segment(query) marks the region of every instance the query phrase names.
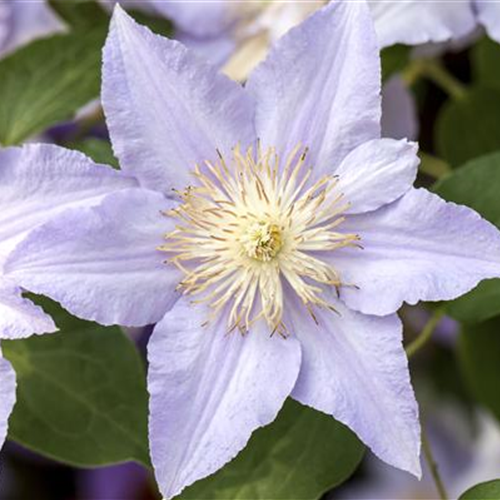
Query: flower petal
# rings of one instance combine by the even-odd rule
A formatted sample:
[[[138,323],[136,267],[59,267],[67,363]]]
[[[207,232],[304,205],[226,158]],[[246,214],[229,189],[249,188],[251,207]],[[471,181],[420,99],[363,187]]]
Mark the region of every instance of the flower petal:
[[[480,23],[485,27],[487,32],[490,37],[500,43],[500,4],[497,2],[476,0],[475,4],[477,12],[477,16]]]
[[[35,334],[51,333],[56,331],[57,327],[49,316],[43,312],[43,310],[28,300],[23,298],[21,294],[21,290],[5,279],[0,279],[0,339],[14,339],[25,338]]]
[[[0,349],[0,447],[2,446],[7,436],[8,422],[9,417],[12,412],[16,399],[16,382],[15,373],[10,363],[3,356]]]
[[[237,332],[228,335],[222,321],[202,328],[208,313],[204,307],[190,305],[182,298],[157,326],[148,346],[149,362],[148,386],[150,394],[150,439],[153,464],[162,493],[167,498],[172,498],[190,484],[215,472],[243,450],[253,430],[272,422],[294,386],[300,366],[300,345],[295,339],[284,339],[278,336],[270,337],[266,328],[257,326],[244,337]]]
[[[195,2],[186,2],[175,0],[164,0],[160,1],[150,0],[158,12],[169,18],[183,31],[197,37],[215,36],[228,29],[238,16],[238,9],[228,1],[224,0],[198,0]]]
[[[193,51],[199,56],[218,68],[222,67],[236,49],[236,43],[232,38],[224,34],[220,36],[207,38],[198,38],[188,35],[190,34],[179,32],[181,33],[176,33],[176,39],[189,49]]]
[[[341,297],[349,307],[368,314],[385,315],[396,311],[404,302],[415,304],[419,301],[436,301],[453,299],[472,289],[483,279],[500,277],[500,231],[469,208],[446,202],[435,195],[423,189],[412,189],[399,200],[375,212],[349,217],[342,227],[347,232],[353,231],[360,235],[363,249],[352,248],[339,250],[332,255],[331,262],[339,270],[343,281],[354,285],[358,288],[346,286],[341,288]]]
[[[247,88],[257,101],[256,120],[257,134],[265,146],[275,146],[280,155],[287,156],[299,143],[310,148],[309,158],[318,176],[332,171],[352,149],[369,140],[380,137],[380,61],[378,48],[370,14],[365,3],[331,2],[328,6],[318,11],[297,27],[292,29],[277,42],[267,58],[250,77]]]
[[[381,47],[387,47],[395,44],[418,45],[430,42],[441,42],[462,37],[473,31],[476,25],[472,8],[470,1],[440,0],[411,0],[402,2],[382,0],[370,0],[369,4],[373,14],[379,42]]]
[[[415,100],[412,94],[402,79],[399,75],[395,75],[383,86],[382,95],[382,136],[397,139],[401,139],[406,138],[412,140],[417,139],[419,126],[417,114],[417,108]]]
[[[21,148],[12,147],[0,151],[0,270],[7,255],[24,236],[27,232],[43,223],[69,207],[95,204],[99,202],[103,196],[114,191],[137,185],[135,180],[127,177],[110,168],[95,164],[83,154],[51,145],[27,145]]]
[[[352,429],[360,438],[379,458],[396,467],[420,477],[419,451],[420,447],[420,431],[418,419],[418,409],[410,381],[407,359],[402,344],[402,325],[396,315],[381,318],[363,315],[349,310],[334,298],[330,302],[337,309],[338,315],[326,309],[315,309],[317,327],[302,306],[287,308],[292,328],[292,335],[297,334],[302,346],[303,358],[300,374],[292,396],[300,402],[331,415]]]
[[[8,4],[0,1],[0,54],[4,49],[11,35],[11,24],[13,16],[12,13],[12,4]]]
[[[191,172],[196,163],[217,158],[217,149],[226,154],[239,142],[245,148],[255,140],[253,124],[253,103],[240,86],[217,72],[215,68],[202,60],[179,43],[154,34],[146,28],[137,24],[118,6],[115,10],[109,36],[104,49],[103,84],[103,104],[114,149],[124,171],[134,173],[145,187],[166,192],[174,187],[182,189],[192,182]]]
[[[9,32],[8,38],[0,50],[3,52],[11,51],[36,39],[63,32],[67,30],[63,23],[46,2],[33,2],[28,5],[23,2],[1,2],[7,6],[2,6],[2,10],[6,8],[9,12],[8,24]]]
[[[141,326],[159,321],[177,298],[175,287],[181,278],[175,269],[162,263],[167,256],[156,249],[163,243],[163,235],[172,229],[172,221],[162,215],[161,211],[170,209],[173,203],[158,193],[140,189],[132,189],[109,195],[99,207],[68,211],[30,234],[16,249],[6,263],[6,274],[25,288],[36,293],[44,294],[59,302],[74,315],[103,324],[120,324],[124,326]]]
[[[351,205],[347,213],[362,213],[374,210],[399,198],[411,188],[416,178],[419,161],[417,154],[418,146],[405,140],[380,139],[367,142],[349,153],[335,173],[340,179],[340,187],[346,199]]]

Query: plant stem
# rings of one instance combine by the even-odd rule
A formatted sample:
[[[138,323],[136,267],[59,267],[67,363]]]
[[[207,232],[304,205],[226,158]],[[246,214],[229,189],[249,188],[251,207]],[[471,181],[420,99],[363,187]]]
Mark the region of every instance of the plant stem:
[[[446,70],[444,66],[438,62],[430,60],[426,66],[425,75],[452,97],[459,100],[464,98],[466,94],[466,87],[462,83]]]
[[[429,79],[454,99],[460,100],[466,97],[467,91],[466,85],[461,82],[454,76],[442,65],[440,61],[433,59],[415,59],[405,71],[403,76],[407,84],[411,86],[421,77]]]
[[[441,308],[436,309],[418,337],[414,340],[407,346],[406,351],[408,358],[411,358],[417,352],[429,341],[433,334],[436,328],[444,314],[444,310],[445,309]]]
[[[453,171],[450,165],[440,158],[424,152],[420,152],[419,155],[421,161],[419,169],[423,173],[434,178],[434,179],[439,180],[448,175]]]
[[[439,472],[438,466],[433,456],[432,451],[425,431],[422,427],[422,449],[425,458],[428,464],[430,472],[432,476],[437,490],[439,495],[440,500],[448,500],[447,492]]]

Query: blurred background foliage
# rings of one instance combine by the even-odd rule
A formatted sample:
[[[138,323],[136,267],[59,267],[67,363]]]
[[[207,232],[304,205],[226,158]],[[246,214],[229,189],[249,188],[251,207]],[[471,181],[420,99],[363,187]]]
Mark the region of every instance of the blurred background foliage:
[[[159,498],[149,467],[147,432],[147,401],[144,348],[150,329],[124,332],[75,319],[46,299],[36,298],[55,318],[61,333],[21,341],[1,342],[5,355],[12,363],[18,375],[18,402],[10,421],[10,435],[0,459],[2,478],[1,499],[73,500],[147,500]],[[461,299],[442,305],[406,307],[401,311],[413,377],[429,442],[451,497],[500,499],[500,481],[490,481],[463,492],[487,476],[500,478],[500,280],[489,280]],[[418,183],[431,188],[447,200],[468,205],[500,228],[500,45],[483,36],[463,48],[432,57],[416,57],[408,47],[396,46],[382,51],[384,82],[399,73],[416,98],[422,163]],[[185,499],[259,499],[438,498],[427,469],[421,483],[374,460],[350,431],[330,418],[289,400],[276,422],[254,434],[247,448],[231,464],[213,476],[190,487],[181,497]],[[0,59],[0,145],[7,146],[34,139],[52,142],[85,152],[96,161],[118,167],[111,148],[98,98],[100,89],[101,50],[108,29],[109,13],[94,1],[49,0],[51,8],[67,26],[65,32],[30,42]],[[172,35],[174,27],[165,19],[131,9],[132,15],[159,34]]]

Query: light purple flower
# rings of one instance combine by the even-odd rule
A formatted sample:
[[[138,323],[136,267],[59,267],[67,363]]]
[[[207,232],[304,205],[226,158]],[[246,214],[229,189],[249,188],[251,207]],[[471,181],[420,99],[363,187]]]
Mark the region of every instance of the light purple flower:
[[[134,186],[136,181],[110,169],[95,165],[82,154],[49,145],[31,145],[21,148],[11,148],[0,150],[0,339],[16,339],[25,338],[33,334],[51,333],[57,330],[54,322],[42,309],[23,297],[21,288],[15,279],[5,276],[4,269],[5,262],[9,255],[30,231],[46,222],[52,217],[71,207],[84,206],[98,203],[103,196],[115,190]],[[15,375],[8,361],[2,358],[0,353],[0,446],[4,442],[7,431],[7,421],[15,401]]]
[[[141,187],[109,194],[98,207],[70,210],[28,235],[7,262],[8,275],[30,290],[56,299],[75,315],[103,323],[139,326],[158,322],[149,345],[150,439],[153,464],[163,494],[169,499],[194,482],[213,473],[238,454],[254,430],[272,421],[288,396],[331,415],[350,427],[383,461],[419,476],[420,435],[417,409],[402,343],[402,326],[395,312],[403,302],[451,299],[473,288],[482,279],[500,275],[500,233],[471,209],[447,203],[425,190],[412,188],[418,165],[415,143],[380,138],[380,64],[377,42],[369,11],[364,3],[334,2],[282,37],[244,88],[226,78],[179,43],[152,34],[116,8],[104,53],[103,103],[115,153],[126,173],[136,175]]]

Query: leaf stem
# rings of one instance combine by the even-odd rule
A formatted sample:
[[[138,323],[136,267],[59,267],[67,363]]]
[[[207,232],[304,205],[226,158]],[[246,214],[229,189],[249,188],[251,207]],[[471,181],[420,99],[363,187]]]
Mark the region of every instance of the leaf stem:
[[[421,161],[419,169],[423,173],[434,178],[434,179],[439,180],[448,175],[452,172],[452,167],[446,162],[440,158],[427,153],[421,151],[419,154]]]
[[[422,428],[422,449],[425,458],[429,467],[430,472],[432,476],[437,490],[439,495],[440,500],[448,500],[448,495],[440,474],[438,465],[433,456],[431,448],[424,428]]]
[[[416,354],[431,338],[435,330],[441,319],[445,313],[444,308],[437,308],[434,312],[430,319],[424,327],[422,331],[415,340],[414,340],[407,346],[406,351],[408,358],[410,358]]]
[[[434,83],[454,99],[460,100],[465,98],[467,93],[467,87],[448,71],[439,60],[433,59],[423,58],[414,60],[405,71],[403,75],[404,79],[409,86],[413,85],[421,77],[426,78]]]

